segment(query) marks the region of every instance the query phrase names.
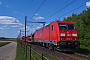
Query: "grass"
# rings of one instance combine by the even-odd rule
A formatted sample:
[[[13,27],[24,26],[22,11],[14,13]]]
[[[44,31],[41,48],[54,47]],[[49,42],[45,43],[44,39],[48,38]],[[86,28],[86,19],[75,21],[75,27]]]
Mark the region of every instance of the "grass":
[[[19,42],[17,42],[17,54],[16,54],[16,60],[25,60],[25,53]],[[33,57],[31,57],[31,60],[35,60],[36,59],[36,60],[41,60],[42,57],[38,54],[36,52],[41,53],[37,51],[36,49],[34,49],[37,52],[31,51]],[[54,58],[55,57],[49,56],[50,55],[44,54],[45,57],[48,58],[49,60],[59,60],[57,58]],[[29,56],[30,57],[30,53],[29,52],[27,53],[27,56],[28,57],[27,60],[30,60]],[[28,47],[28,51],[30,48]],[[46,60],[45,58],[44,60]],[[35,57],[33,58],[33,57]],[[34,58],[36,58],[34,59]]]
[[[16,56],[16,60],[25,60],[25,55],[24,51],[21,46],[19,42],[17,42],[17,51]]]
[[[35,52],[33,51],[31,52],[33,57],[32,56],[32,60],[34,60],[35,57],[36,60],[40,60],[41,58],[41,56]]]
[[[48,58],[50,60],[59,60],[57,58],[50,56],[46,54],[43,55]]]
[[[37,51],[35,52],[33,51],[31,52],[33,56],[36,60],[41,60],[42,56],[41,56],[43,54],[44,57],[45,57],[43,60],[46,60],[45,58],[47,58],[48,60],[58,60],[58,59],[47,54],[44,53],[42,53],[36,49],[34,48],[35,51]],[[35,60],[32,58],[32,60]],[[37,54],[36,52],[38,52]],[[40,56],[39,54],[41,54]],[[38,53],[40,53],[38,54]]]
[[[76,52],[88,55],[90,55],[90,40],[86,39],[82,40],[80,38],[79,42],[80,40],[80,48],[75,50],[77,51]]]
[[[2,42],[4,43],[0,43],[0,47],[1,47],[10,43],[11,42]]]
[[[41,57],[42,54],[40,55],[34,52],[32,52],[32,54],[34,58],[32,58],[32,60],[34,60],[35,57],[36,60],[41,60],[42,59],[42,55]],[[45,57],[43,60],[47,60],[45,59],[46,58],[49,60],[59,60],[57,58],[50,56],[46,54],[43,54],[44,58]]]

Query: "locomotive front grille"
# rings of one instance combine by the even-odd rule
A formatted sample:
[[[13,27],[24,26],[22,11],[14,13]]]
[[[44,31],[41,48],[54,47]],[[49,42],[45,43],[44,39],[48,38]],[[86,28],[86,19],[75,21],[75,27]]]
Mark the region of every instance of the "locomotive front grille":
[[[71,48],[69,47],[74,47],[75,43],[74,45],[74,42],[59,42],[59,44],[58,45],[62,47]]]

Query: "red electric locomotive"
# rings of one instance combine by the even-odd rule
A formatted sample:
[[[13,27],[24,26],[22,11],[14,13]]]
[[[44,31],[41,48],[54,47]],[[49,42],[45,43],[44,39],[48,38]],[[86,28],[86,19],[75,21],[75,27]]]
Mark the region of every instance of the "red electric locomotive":
[[[52,22],[48,25],[40,29],[35,31],[34,36],[34,41],[35,43],[39,43],[41,45],[49,48],[50,49],[54,49],[52,50],[57,49],[58,49],[62,51],[69,51],[74,50],[74,49],[79,47],[80,46],[80,42],[78,40],[78,33],[76,29],[75,28],[74,22],[62,22],[58,20],[53,22]]]

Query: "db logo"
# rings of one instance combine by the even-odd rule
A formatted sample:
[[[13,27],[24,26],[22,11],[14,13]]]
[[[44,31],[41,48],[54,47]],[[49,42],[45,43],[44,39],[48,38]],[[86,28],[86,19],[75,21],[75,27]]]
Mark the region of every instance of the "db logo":
[[[67,36],[72,36],[69,34],[67,34]]]

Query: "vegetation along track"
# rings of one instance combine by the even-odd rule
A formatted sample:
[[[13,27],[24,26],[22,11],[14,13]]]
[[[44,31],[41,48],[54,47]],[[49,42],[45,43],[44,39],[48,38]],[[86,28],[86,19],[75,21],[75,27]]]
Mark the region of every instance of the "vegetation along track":
[[[31,48],[34,48],[40,52],[46,54],[47,54],[56,58],[58,58],[58,60],[90,60],[90,56],[85,55],[77,53],[72,54],[74,53],[69,53],[56,51],[50,50],[47,48],[39,46],[34,44],[29,44],[33,47]]]

